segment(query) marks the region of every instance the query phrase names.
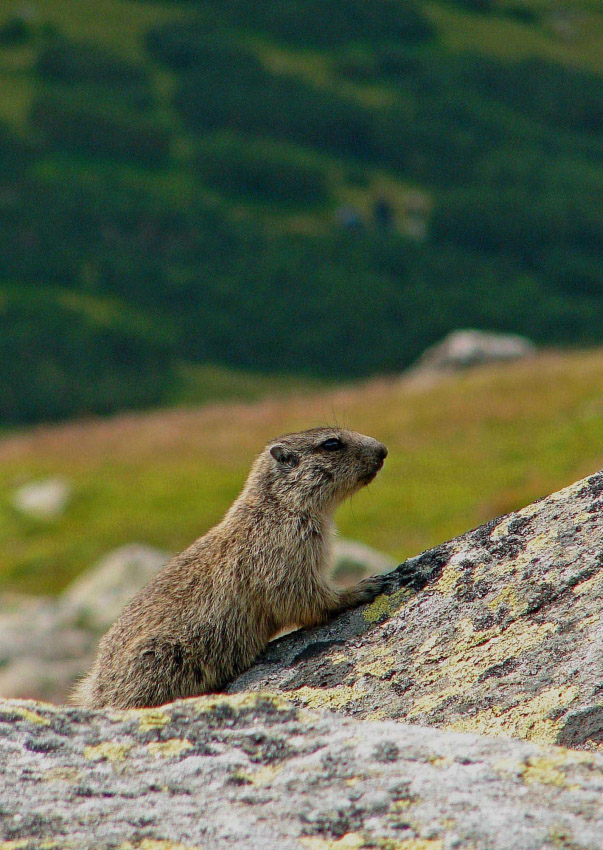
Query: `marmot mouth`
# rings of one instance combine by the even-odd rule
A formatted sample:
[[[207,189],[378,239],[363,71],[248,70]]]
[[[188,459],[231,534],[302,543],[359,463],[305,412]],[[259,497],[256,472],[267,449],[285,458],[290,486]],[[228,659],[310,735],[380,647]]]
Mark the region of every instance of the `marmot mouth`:
[[[382,468],[384,464],[384,460],[380,457],[371,471],[359,476],[359,482],[364,485],[366,485],[372,482]]]

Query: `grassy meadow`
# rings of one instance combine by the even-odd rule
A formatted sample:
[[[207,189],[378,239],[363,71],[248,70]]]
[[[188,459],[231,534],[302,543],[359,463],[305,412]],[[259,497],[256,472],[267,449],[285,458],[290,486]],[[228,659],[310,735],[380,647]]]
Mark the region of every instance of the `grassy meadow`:
[[[500,514],[522,506],[603,467],[603,349],[577,353],[548,352],[516,364],[483,368],[450,377],[391,377],[335,388],[307,389],[291,395],[292,385],[274,386],[274,397],[247,403],[222,403],[49,426],[7,434],[0,441],[0,589],[54,594],[112,547],[137,541],[174,551],[184,547],[218,520],[239,491],[252,458],[266,440],[282,432],[333,422],[376,436],[387,444],[391,453],[377,481],[338,511],[337,524],[343,535],[361,540],[402,560]],[[14,489],[29,481],[53,475],[66,476],[74,486],[73,502],[61,518],[48,523],[21,516],[10,504]],[[246,388],[252,394],[252,378]]]

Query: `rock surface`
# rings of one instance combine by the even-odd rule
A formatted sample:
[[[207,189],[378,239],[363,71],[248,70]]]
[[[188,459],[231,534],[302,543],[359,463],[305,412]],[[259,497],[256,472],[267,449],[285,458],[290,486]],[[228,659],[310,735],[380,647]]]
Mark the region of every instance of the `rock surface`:
[[[267,689],[286,695],[299,705],[334,710],[354,717],[402,720],[460,731],[506,735],[574,747],[595,748],[603,744],[603,473],[599,473],[524,509],[492,522],[408,561],[391,574],[391,595],[379,597],[372,605],[347,614],[321,629],[293,633],[273,643],[262,660],[230,686],[229,691]]]
[[[440,342],[427,348],[415,365],[413,371],[455,371],[492,362],[515,360],[535,353],[536,347],[529,339],[518,335],[495,333],[468,329],[452,332]]]
[[[15,701],[0,703],[0,843],[2,850],[117,848],[121,850],[181,850],[236,848],[264,850],[453,850],[460,847],[494,850],[603,849],[603,756],[510,740],[449,733],[402,724],[360,722],[330,714],[302,711],[279,699],[249,695],[208,697],[180,702],[156,710],[94,713]]]

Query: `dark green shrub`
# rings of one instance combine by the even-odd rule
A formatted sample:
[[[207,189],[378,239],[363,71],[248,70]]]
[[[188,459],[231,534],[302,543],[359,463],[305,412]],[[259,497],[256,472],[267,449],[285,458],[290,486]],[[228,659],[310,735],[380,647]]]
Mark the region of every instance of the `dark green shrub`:
[[[270,149],[263,151],[260,146],[251,146],[244,143],[228,144],[203,150],[197,158],[197,173],[201,181],[227,195],[277,203],[300,205],[311,205],[323,203],[327,200],[328,194],[324,172],[317,167],[288,158]]]
[[[433,27],[414,0],[348,0],[344,4],[338,0],[269,0],[254,3],[243,0],[219,0],[212,5],[216,12],[223,15],[226,22],[242,27],[264,32],[278,39],[297,45],[330,48],[354,41],[365,42],[417,40],[424,40],[433,34]]]
[[[453,4],[460,6],[469,10],[483,13],[492,12],[496,9],[495,0],[452,0]]]
[[[294,45],[318,48],[332,48],[352,42],[421,42],[434,36],[435,29],[414,0],[349,0],[345,3],[335,0],[269,0],[255,3],[244,0],[211,0],[203,6],[204,22],[195,28],[200,38],[217,26],[235,27],[245,30],[254,30]],[[154,30],[149,36],[148,46],[157,59],[166,50],[165,60],[174,67],[187,67],[191,65],[190,57],[195,51],[193,40],[186,36],[184,27],[178,23]],[[157,40],[157,33],[163,33]]]
[[[465,72],[464,79],[483,92],[486,96],[495,98],[510,107],[534,119],[560,128],[564,127],[596,134],[603,128],[603,87],[599,76],[575,69],[568,68],[540,59],[531,59],[516,63],[507,63],[475,58],[473,68]]]
[[[94,304],[82,306],[37,288],[33,290],[4,290],[0,299],[0,323],[4,331],[0,336],[0,421],[13,424],[44,421],[93,413],[105,413],[122,407],[138,407],[159,403],[173,379],[170,358],[157,337],[131,319],[124,319],[117,308],[109,321],[106,306],[100,305],[95,316]]]
[[[142,65],[126,61],[93,44],[72,42],[60,37],[46,44],[41,50],[36,62],[35,69],[40,76],[65,83],[99,83],[112,86],[149,86],[149,74]]]
[[[153,102],[152,82],[148,71],[141,65],[126,61],[92,44],[70,42],[60,35],[47,40],[39,55],[35,66],[38,76],[50,82],[67,87],[77,86],[79,90],[85,89],[88,101],[95,103],[122,103],[124,108],[133,107],[139,109],[149,108]]]
[[[509,18],[524,24],[534,24],[538,23],[540,19],[540,15],[538,11],[527,6],[508,6],[501,9],[501,14]]]
[[[162,165],[168,161],[170,152],[170,133],[165,129],[135,116],[99,109],[96,105],[68,98],[47,95],[35,102],[32,108],[31,119],[32,126],[38,131],[45,145],[52,149],[71,151],[94,157],[106,157],[133,161],[144,167]]]
[[[152,29],[146,34],[145,43],[148,51],[154,60],[174,70],[183,71],[196,67],[211,68],[217,66],[229,69],[230,73],[243,75],[261,68],[261,64],[254,55],[237,44],[232,35],[195,21],[174,21]]]
[[[598,213],[599,207],[596,196],[535,195],[523,189],[494,190],[472,189],[457,192],[440,201],[434,212],[431,229],[434,238],[452,241],[471,249],[485,251],[504,251],[518,256],[531,263],[536,261],[543,249],[556,248],[564,244],[574,250],[596,251],[603,238],[603,223]]]
[[[32,162],[33,156],[33,151],[32,147],[21,139],[17,138],[14,134],[4,123],[0,122],[0,182],[6,181],[11,182],[18,177],[26,166]]]
[[[183,78],[176,95],[176,104],[189,126],[196,130],[228,129],[250,134],[267,136],[308,144],[322,150],[333,150],[359,156],[368,156],[373,152],[372,115],[358,104],[329,92],[316,89],[292,77],[274,75],[260,68],[243,77],[233,74],[230,68],[222,66],[193,70]]]
[[[22,17],[11,17],[5,23],[0,26],[0,46],[10,47],[24,44],[31,40],[33,32],[31,25]]]

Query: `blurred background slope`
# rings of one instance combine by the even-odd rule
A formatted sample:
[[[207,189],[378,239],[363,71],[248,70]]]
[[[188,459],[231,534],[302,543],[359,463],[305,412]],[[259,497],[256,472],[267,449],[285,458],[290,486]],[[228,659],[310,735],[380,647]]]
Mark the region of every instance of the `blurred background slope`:
[[[228,393],[220,366],[249,373],[335,379],[395,371],[411,363],[428,344],[460,325],[526,333],[539,344],[591,344],[603,341],[601,248],[603,12],[597,0],[474,0],[303,2],[88,0],[0,2],[0,422],[13,425],[182,401],[199,401]]]
[[[55,593],[112,547],[138,540],[174,552],[216,521],[238,491],[252,456],[272,433],[337,420],[388,442],[391,457],[377,483],[337,515],[341,530],[401,559],[603,466],[603,283],[601,256],[603,177],[603,11],[598,0],[349,0],[341,2],[221,0],[41,0],[0,4],[0,430],[0,588]],[[471,327],[526,334],[541,347],[592,348],[591,352],[543,353],[527,361],[439,379],[379,379],[338,390],[334,383],[401,371],[450,330]],[[44,516],[19,508],[21,488],[40,479],[63,507]],[[239,404],[184,411],[181,406],[226,398]],[[124,410],[175,407],[179,410],[125,415]],[[83,423],[82,418],[111,413],[117,418]]]

